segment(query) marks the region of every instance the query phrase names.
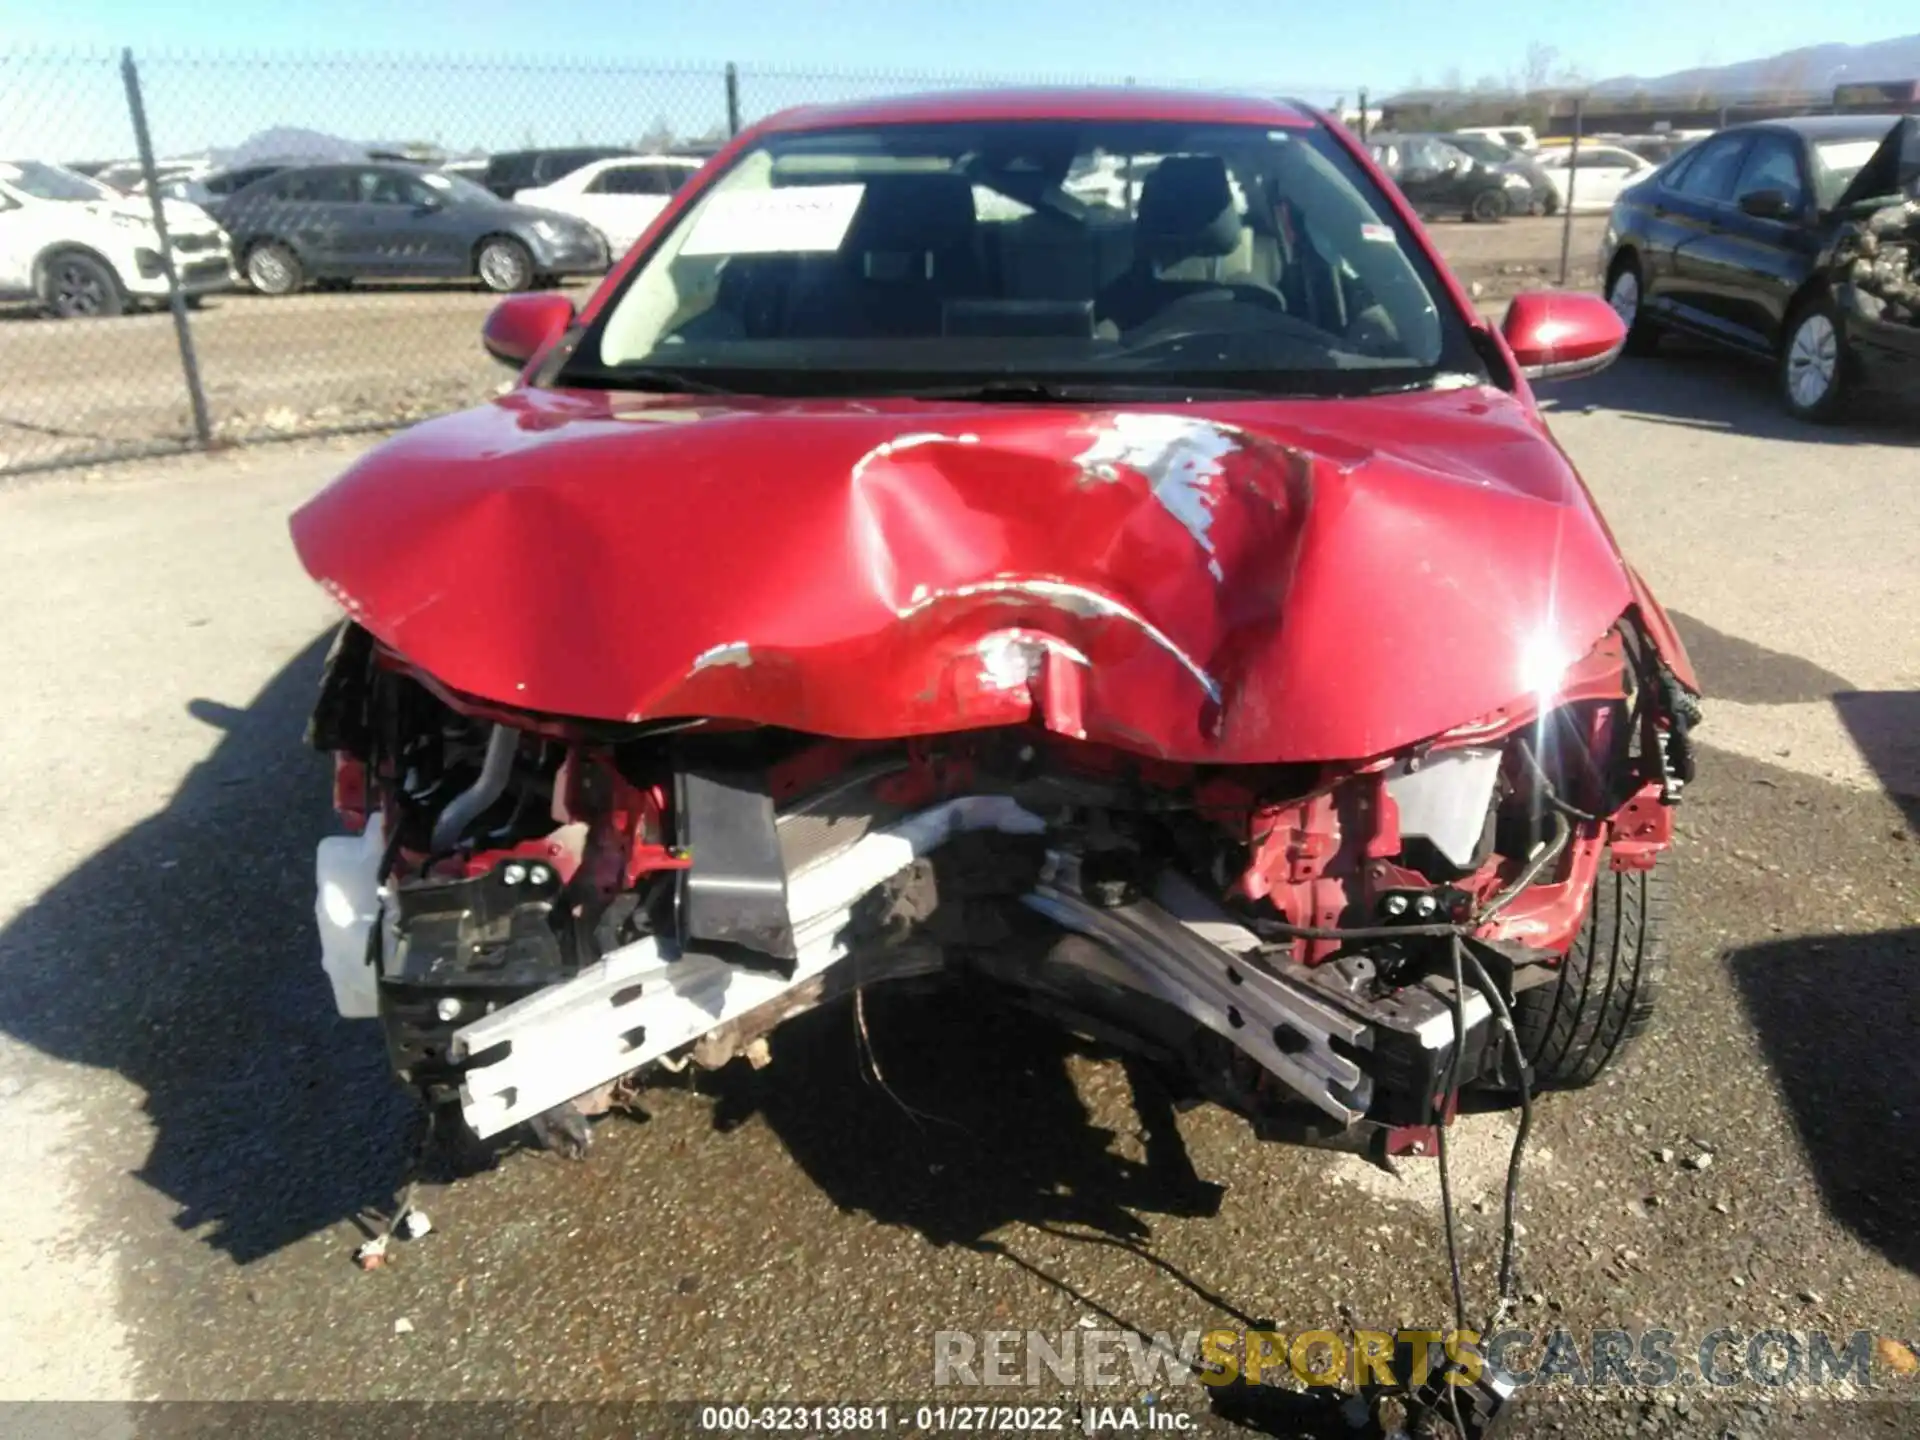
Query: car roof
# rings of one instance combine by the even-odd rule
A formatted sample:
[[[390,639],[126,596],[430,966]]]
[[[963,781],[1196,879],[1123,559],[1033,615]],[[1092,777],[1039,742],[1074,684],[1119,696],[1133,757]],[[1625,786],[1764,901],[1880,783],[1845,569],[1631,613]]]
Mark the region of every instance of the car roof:
[[[639,164],[664,164],[697,168],[705,162],[691,157],[653,153],[643,154],[625,154],[607,157],[591,162],[580,168],[600,170],[609,168]]]
[[[1006,120],[1117,120],[1260,125],[1289,128],[1310,128],[1320,124],[1312,110],[1296,102],[1202,91],[1161,90],[1142,87],[1060,87],[931,92],[788,110],[772,116],[756,128],[773,133],[859,126]]]
[[[1725,134],[1764,130],[1786,131],[1813,140],[1852,140],[1883,139],[1901,119],[1900,115],[1890,114],[1802,116],[1753,122],[1729,127],[1718,133]]]

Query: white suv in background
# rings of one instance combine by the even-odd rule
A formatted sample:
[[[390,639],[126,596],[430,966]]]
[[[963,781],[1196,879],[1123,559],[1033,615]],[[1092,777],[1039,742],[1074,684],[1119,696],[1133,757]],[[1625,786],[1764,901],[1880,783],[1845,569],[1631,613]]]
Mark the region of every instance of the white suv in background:
[[[0,160],[0,300],[36,300],[51,314],[64,318],[118,315],[140,300],[166,304],[168,291],[158,237],[147,198],[132,199],[63,167],[43,162]],[[165,213],[176,271],[184,293],[193,298],[232,285],[228,237],[202,208],[177,200],[166,200]]]
[[[671,197],[704,163],[687,157],[649,155],[603,159],[588,163],[543,186],[518,190],[513,196],[514,202],[555,211],[583,220],[598,230],[607,242],[610,257],[617,261],[638,239],[665,208]]]

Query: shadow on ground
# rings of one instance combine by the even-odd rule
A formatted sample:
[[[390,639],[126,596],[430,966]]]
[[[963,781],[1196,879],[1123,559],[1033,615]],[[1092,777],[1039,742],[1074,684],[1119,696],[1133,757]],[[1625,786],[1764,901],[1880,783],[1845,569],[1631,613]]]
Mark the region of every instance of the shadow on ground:
[[[774,1036],[774,1063],[758,1072],[740,1062],[709,1078],[706,1088],[716,1095],[715,1125],[726,1130],[758,1114],[814,1182],[843,1210],[862,1211],[884,1224],[913,1227],[936,1244],[968,1247],[1017,1266],[1109,1324],[1151,1340],[1150,1329],[1037,1265],[995,1237],[1023,1226],[1081,1243],[1123,1248],[1183,1286],[1215,1313],[1218,1327],[1275,1330],[1275,1321],[1253,1315],[1152,1251],[1150,1216],[1213,1217],[1224,1191],[1197,1174],[1179,1132],[1173,1093],[1149,1065],[1125,1062],[1126,1095],[1101,1104],[1119,1128],[1090,1112],[1070,1068],[1077,1056],[1100,1053],[982,982],[953,981],[877,988],[864,1001],[866,1025],[846,1002],[792,1020]],[[1344,1414],[1342,1393],[1237,1384],[1205,1392],[1214,1415],[1236,1426],[1289,1439],[1358,1435]]]
[[[318,960],[312,924],[312,844],[330,825],[326,766],[300,743],[329,636],[312,641],[243,711],[200,700],[188,708],[224,734],[167,805],[78,866],[0,933],[0,1030],[61,1060],[117,1072],[143,1092],[153,1148],[138,1177],[179,1205],[177,1224],[244,1264],[371,1207],[390,1204],[411,1138],[412,1106],[390,1081],[377,1031],[337,1020]]]
[[[1082,1045],[1053,1024],[1017,1008],[984,983],[956,981],[879,987],[864,999],[865,1028],[849,1003],[827,1007],[790,1022],[774,1036],[775,1063],[759,1072],[738,1063],[710,1078],[717,1127],[729,1129],[758,1113],[822,1190],[842,1209],[864,1211],[883,1223],[915,1227],[936,1244],[977,1246],[1008,1224],[1080,1228],[1131,1244],[1147,1240],[1151,1231],[1136,1212],[1191,1216],[1216,1214],[1222,1190],[1197,1176],[1180,1137],[1171,1096],[1149,1069],[1128,1065],[1136,1159],[1119,1152],[1116,1134],[1090,1116],[1067,1066]]]
[[[1920,1274],[1920,1152],[1910,1143],[1920,1108],[1920,927],[1861,934],[1812,936],[1752,946],[1731,953],[1728,962],[1739,993],[1765,1049],[1831,1214],[1896,1263]]]
[[[1549,415],[1613,410],[1651,423],[1801,443],[1835,445],[1920,445],[1920,426],[1913,423],[1911,406],[1881,394],[1863,395],[1847,423],[1822,425],[1798,421],[1784,410],[1770,366],[1722,354],[1683,340],[1669,338],[1655,357],[1622,360],[1596,376],[1540,387],[1540,402]]]
[[[1887,794],[1901,808],[1911,829],[1920,834],[1920,691],[1847,691],[1834,695],[1835,706],[1851,738],[1874,771]],[[1911,1043],[1920,1044],[1920,1030],[1915,1030]]]

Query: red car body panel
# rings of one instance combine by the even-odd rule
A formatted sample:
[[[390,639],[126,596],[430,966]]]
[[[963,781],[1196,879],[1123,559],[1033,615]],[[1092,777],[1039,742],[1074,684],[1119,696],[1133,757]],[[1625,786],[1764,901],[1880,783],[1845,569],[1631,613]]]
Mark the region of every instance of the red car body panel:
[[[1099,409],[896,401],[714,402],[529,390],[418,427],[363,460],[294,516],[294,540],[307,569],[381,642],[455,691],[530,711],[619,722],[707,715],[851,738],[882,738],[1044,720],[1055,730],[1174,760],[1227,763],[1353,759],[1385,753],[1529,698],[1523,663],[1529,646],[1577,660],[1636,599],[1627,571],[1573,471],[1523,400],[1486,386],[1388,397]]]

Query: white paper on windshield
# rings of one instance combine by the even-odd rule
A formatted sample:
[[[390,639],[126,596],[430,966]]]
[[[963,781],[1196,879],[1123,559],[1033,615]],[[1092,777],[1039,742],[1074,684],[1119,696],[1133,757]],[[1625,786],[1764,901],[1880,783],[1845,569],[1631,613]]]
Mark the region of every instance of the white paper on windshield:
[[[837,251],[847,234],[866,187],[857,183],[715,194],[706,203],[679,254],[686,256],[770,253],[817,253]]]

